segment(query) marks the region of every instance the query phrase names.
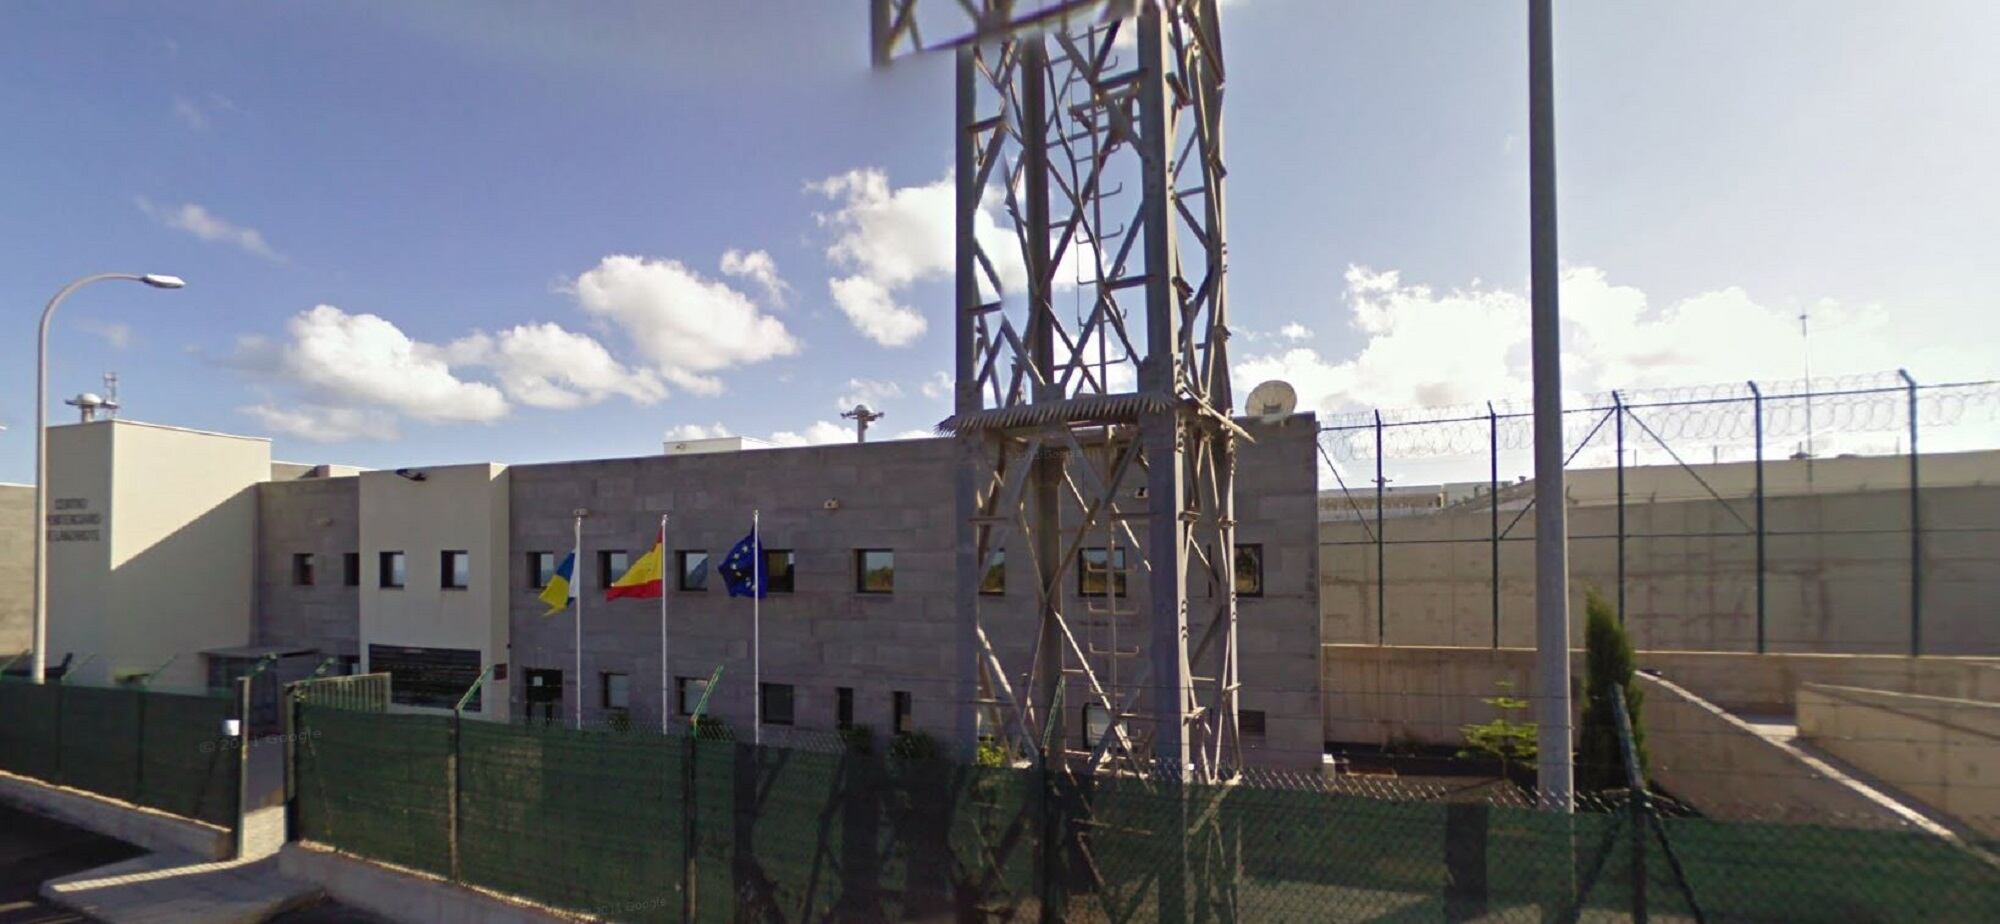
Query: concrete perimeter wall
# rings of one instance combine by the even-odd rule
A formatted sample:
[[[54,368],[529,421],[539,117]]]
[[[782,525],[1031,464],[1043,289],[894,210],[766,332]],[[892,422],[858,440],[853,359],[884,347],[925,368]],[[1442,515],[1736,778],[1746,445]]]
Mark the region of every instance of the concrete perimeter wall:
[[[1823,684],[1806,684],[1798,694],[1798,723],[1800,734],[1813,744],[1985,835],[2000,835],[2000,703],[1900,693]]]
[[[32,634],[33,542],[33,485],[0,484],[0,660],[30,648]]]

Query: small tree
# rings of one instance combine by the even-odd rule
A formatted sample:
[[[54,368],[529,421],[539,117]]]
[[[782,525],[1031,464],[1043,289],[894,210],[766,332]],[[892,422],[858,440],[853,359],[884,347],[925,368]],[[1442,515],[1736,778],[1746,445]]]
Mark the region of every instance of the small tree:
[[[1532,762],[1538,754],[1537,738],[1538,727],[1537,723],[1516,721],[1514,717],[1528,710],[1531,705],[1528,700],[1512,695],[1513,681],[1501,680],[1496,683],[1499,693],[1481,700],[1498,710],[1500,714],[1488,722],[1462,726],[1461,731],[1467,748],[1459,753],[1463,757],[1483,754],[1500,760],[1503,778],[1507,776],[1511,764]]]
[[[1628,636],[1613,607],[1594,590],[1586,594],[1586,665],[1577,766],[1579,790],[1596,791],[1624,788],[1628,783],[1612,697],[1614,687],[1623,688],[1642,780],[1648,764],[1641,710],[1643,694],[1634,681],[1635,655]]]

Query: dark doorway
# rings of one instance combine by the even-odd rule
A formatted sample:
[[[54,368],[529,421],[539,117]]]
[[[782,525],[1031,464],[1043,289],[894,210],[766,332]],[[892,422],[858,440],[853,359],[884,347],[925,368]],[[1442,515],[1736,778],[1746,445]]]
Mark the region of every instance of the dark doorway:
[[[558,721],[557,716],[563,697],[563,674],[561,670],[545,669],[528,669],[526,673],[526,709],[528,721],[551,725]]]

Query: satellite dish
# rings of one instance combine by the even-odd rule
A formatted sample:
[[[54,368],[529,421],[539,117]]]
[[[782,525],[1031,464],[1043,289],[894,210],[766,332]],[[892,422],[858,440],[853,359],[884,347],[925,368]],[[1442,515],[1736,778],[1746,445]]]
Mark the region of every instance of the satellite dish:
[[[1294,412],[1297,406],[1297,396],[1293,386],[1281,380],[1271,380],[1256,386],[1249,396],[1246,407],[1247,413],[1267,423],[1275,423],[1282,420]]]

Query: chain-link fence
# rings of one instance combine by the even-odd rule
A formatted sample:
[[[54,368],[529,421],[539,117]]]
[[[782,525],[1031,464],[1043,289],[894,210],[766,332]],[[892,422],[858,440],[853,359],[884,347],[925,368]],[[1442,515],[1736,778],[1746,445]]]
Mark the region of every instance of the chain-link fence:
[[[643,731],[584,730],[359,712],[298,704],[296,837],[555,906],[626,920],[885,920],[1252,921],[1668,918],[1713,921],[1975,921],[2000,919],[2000,869],[1986,845],[1912,829],[1724,820],[1604,793],[1573,816],[1542,812],[1515,798],[1310,775],[1253,774],[1232,785],[1192,786],[1139,778],[1077,777],[1032,766],[969,766],[940,759],[926,740],[823,733],[784,747]]]
[[[225,735],[225,721],[240,718],[236,697],[179,694],[124,687],[108,688],[10,680],[0,681],[0,769],[226,827],[237,823],[241,761],[237,738]]]

